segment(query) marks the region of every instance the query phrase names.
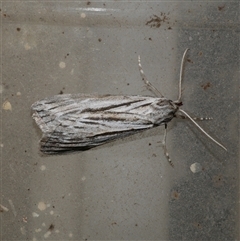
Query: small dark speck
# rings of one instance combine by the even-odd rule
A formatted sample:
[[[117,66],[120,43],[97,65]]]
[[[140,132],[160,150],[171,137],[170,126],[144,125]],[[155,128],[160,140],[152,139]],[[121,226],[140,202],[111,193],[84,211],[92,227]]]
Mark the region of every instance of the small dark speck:
[[[151,143],[149,143],[149,146],[151,146]]]
[[[206,82],[208,83],[201,85],[201,86],[204,90],[208,90],[206,89],[208,88],[211,86],[210,82]]]
[[[221,11],[225,8],[225,5],[221,6],[218,6],[218,10]]]
[[[62,89],[59,93],[59,94],[63,94],[63,93]]]
[[[215,187],[219,187],[223,185],[224,183],[224,179],[222,175],[215,175],[213,178],[213,182]]]
[[[135,224],[135,226],[138,226],[138,224]]]
[[[200,56],[204,55],[203,54],[201,51],[197,54]]]
[[[64,31],[61,33],[64,34]]]
[[[21,29],[22,28],[17,28],[17,31],[20,31]]]
[[[170,14],[168,12],[168,14],[161,12],[161,17],[160,17],[156,15],[151,16],[150,20],[146,22],[146,25],[151,27],[152,28],[158,28],[160,27],[162,23],[166,23],[170,24],[169,23],[170,18],[166,16]]]
[[[171,196],[173,200],[175,200],[179,199],[180,193],[178,191],[174,190],[173,192],[172,190]]]
[[[193,226],[199,229],[202,229],[202,225],[198,222],[194,222]]]
[[[128,86],[131,84],[127,83]]]
[[[97,40],[100,42],[103,40],[100,38]]]
[[[152,38],[149,38],[150,41],[152,41]]]
[[[89,1],[88,0],[87,5],[90,5],[92,3]]]
[[[187,60],[189,63],[193,63],[193,61],[192,60],[188,58]]]
[[[168,27],[168,30],[172,30],[172,27]]]
[[[8,15],[4,14],[2,15],[5,17]]]
[[[69,55],[69,54],[68,52],[64,58],[66,59]]]
[[[52,224],[51,224],[48,229],[50,231],[52,231],[54,229],[54,225]]]

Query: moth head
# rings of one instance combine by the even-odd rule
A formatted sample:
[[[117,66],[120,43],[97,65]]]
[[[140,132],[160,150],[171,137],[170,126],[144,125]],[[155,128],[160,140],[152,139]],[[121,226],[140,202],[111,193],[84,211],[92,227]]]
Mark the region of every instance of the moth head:
[[[178,101],[172,101],[175,105],[179,107],[183,105],[182,101],[176,100]]]
[[[176,103],[175,101],[169,100],[165,98],[160,98],[158,99],[152,103],[152,106],[154,106],[156,110],[160,110],[166,113],[171,112],[176,112],[178,109],[180,105],[181,107],[182,103]]]

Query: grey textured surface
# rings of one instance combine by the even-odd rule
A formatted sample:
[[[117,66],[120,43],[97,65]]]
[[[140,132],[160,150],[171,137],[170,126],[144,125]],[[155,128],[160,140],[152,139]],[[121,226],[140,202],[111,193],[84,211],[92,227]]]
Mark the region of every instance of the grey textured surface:
[[[0,88],[2,105],[1,152],[1,240],[190,240],[238,240],[239,137],[239,2],[152,2],[89,2],[84,3],[70,2],[61,3],[53,2],[1,2],[1,16],[2,80]],[[69,155],[43,156],[39,153],[38,141],[41,134],[31,117],[31,104],[40,99],[62,93],[90,93],[136,95],[153,95],[143,87],[138,68],[137,57],[140,53],[143,68],[148,79],[168,98],[177,100],[180,62],[185,48],[191,48],[185,66],[183,86],[183,109],[193,115],[214,118],[214,120],[200,123],[206,131],[229,149],[225,152],[200,133],[189,121],[174,119],[169,126],[167,146],[175,167],[171,167],[164,156],[160,141],[164,131],[162,126],[88,151]],[[203,168],[195,172],[191,171],[190,166],[195,163]]]

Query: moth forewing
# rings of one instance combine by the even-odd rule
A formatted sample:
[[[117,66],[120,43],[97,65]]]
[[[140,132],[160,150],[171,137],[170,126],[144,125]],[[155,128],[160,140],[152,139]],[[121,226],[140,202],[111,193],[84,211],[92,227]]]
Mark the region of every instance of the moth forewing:
[[[44,99],[33,104],[32,108],[34,112],[33,117],[43,133],[41,141],[41,151],[47,154],[54,154],[59,152],[78,151],[83,151],[98,146],[115,139],[124,137],[155,126],[161,125],[171,120],[175,115],[177,109],[172,102],[164,98],[160,98],[137,96],[108,96],[95,95],[84,97],[80,94],[74,95],[59,95]]]
[[[142,79],[148,87],[161,97],[135,96],[120,96],[88,94],[70,94],[58,95],[35,102],[32,106],[33,114],[33,118],[43,133],[40,143],[42,152],[46,154],[55,154],[64,152],[83,151],[101,145],[110,141],[130,135],[151,128],[161,125],[165,125],[165,131],[163,141],[164,152],[170,164],[172,165],[166,146],[167,123],[177,116],[178,111],[183,116],[191,120],[204,134],[222,148],[226,150],[224,146],[219,143],[208,134],[194,121],[192,117],[183,110],[179,108],[182,104],[181,99],[181,89],[184,59],[188,50],[187,48],[184,53],[181,63],[179,86],[179,96],[177,101],[173,101],[163,97],[161,93],[148,81],[143,71],[140,61],[140,55],[138,58],[140,72]]]

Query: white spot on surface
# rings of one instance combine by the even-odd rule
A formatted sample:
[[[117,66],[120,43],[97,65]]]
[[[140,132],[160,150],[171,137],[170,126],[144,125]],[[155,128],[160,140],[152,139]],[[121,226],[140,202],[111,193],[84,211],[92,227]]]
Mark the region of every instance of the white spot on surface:
[[[74,73],[74,69],[72,69],[70,73],[72,76]]]
[[[66,67],[66,63],[64,62],[60,62],[59,65],[60,69],[61,67],[62,69]]]
[[[46,166],[44,165],[43,164],[40,168],[41,172],[42,171],[46,170]]]
[[[73,236],[74,235],[70,232],[68,236],[70,237],[68,238],[72,238]]]
[[[6,207],[0,204],[0,210],[6,211],[6,212],[10,210]]]
[[[55,230],[55,233],[59,233],[60,232],[57,228],[57,230]]]
[[[5,101],[2,106],[4,110],[8,110],[12,111],[12,107],[10,102],[9,101]]]
[[[80,17],[81,15],[81,18],[86,18],[86,14],[85,13],[81,13]]]
[[[42,226],[45,227],[47,225],[44,223],[42,223]]]
[[[33,212],[32,215],[34,217],[39,217],[39,214],[35,212]]]
[[[86,178],[84,175],[81,179],[82,179],[83,182],[84,180],[85,182]]]
[[[48,209],[51,205],[49,204],[47,204]]]
[[[28,44],[30,43],[28,43],[24,44],[25,51],[26,50],[30,50],[32,47]]]
[[[36,234],[37,233],[42,231],[42,229],[40,228],[36,229],[35,230]]]
[[[2,148],[5,146],[1,143],[0,146]]]
[[[17,96],[21,96],[21,92],[17,92],[16,94]]]
[[[10,200],[8,200],[11,207],[13,213],[16,218],[17,215],[17,211],[16,213],[15,207],[12,201],[13,200],[8,199]]]
[[[193,163],[190,167],[190,170],[194,173],[200,172],[202,169],[202,168],[201,164],[200,164],[196,162],[197,163]]]
[[[190,35],[189,40],[190,41],[194,40],[193,39]]]
[[[51,231],[47,231],[44,235],[44,238],[48,238],[51,234]]]
[[[37,239],[35,237],[31,240],[33,241],[37,241]]]
[[[45,203],[43,202],[39,202],[38,205],[38,209],[42,211],[46,209],[47,207]]]
[[[21,227],[20,230],[22,234],[22,235],[26,235],[26,231],[25,226],[23,227]]]
[[[54,214],[54,211],[51,211],[49,212],[51,216],[52,215]]]

